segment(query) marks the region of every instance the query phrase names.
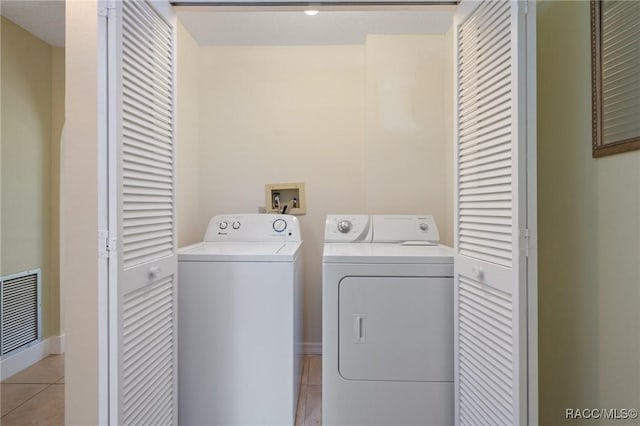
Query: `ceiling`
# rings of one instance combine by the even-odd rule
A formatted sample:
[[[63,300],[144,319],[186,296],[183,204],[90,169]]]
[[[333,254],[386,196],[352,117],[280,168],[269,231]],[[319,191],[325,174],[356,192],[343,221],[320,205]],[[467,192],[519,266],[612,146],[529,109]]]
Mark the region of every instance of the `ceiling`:
[[[320,8],[320,13],[314,16],[308,16],[303,13],[303,9],[293,10],[264,10],[223,11],[200,7],[190,8],[177,7],[179,19],[199,45],[323,45],[362,44],[367,34],[444,34],[450,28],[453,17],[453,7],[437,6],[427,6],[419,9],[409,10],[396,8],[385,10],[362,9],[358,10],[329,10]]]
[[[0,12],[3,16],[47,43],[54,46],[64,46],[65,32],[65,13],[64,0],[2,0],[0,4]]]
[[[253,7],[249,6],[222,7],[202,6],[178,6],[174,8],[181,22],[200,45],[311,45],[362,44],[367,34],[444,34],[451,24],[455,6],[438,5],[418,6],[352,6],[348,7],[332,6],[319,6],[320,13],[314,16],[304,15],[302,6]],[[64,46],[64,29],[65,15],[64,0],[1,0],[0,11],[3,16],[53,46]]]

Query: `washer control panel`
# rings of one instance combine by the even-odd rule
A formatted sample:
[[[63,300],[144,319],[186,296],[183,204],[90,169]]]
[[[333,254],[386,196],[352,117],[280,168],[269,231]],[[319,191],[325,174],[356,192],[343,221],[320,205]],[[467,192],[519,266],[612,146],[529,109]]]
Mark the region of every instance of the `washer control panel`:
[[[370,219],[369,215],[328,215],[325,224],[325,242],[348,242],[371,241],[370,223]]]
[[[238,214],[234,215],[218,215],[213,217],[210,221],[204,237],[204,242],[258,242],[281,241],[301,241],[300,230],[298,219],[294,216],[290,215],[272,214]]]
[[[279,233],[286,231],[288,225],[286,220],[281,218],[274,220],[272,226],[274,230],[275,231]]]

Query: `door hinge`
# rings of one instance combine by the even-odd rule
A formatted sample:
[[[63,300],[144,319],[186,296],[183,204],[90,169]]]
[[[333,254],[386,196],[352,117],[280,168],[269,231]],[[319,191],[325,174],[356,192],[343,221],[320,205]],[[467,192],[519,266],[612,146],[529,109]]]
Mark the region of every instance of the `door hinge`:
[[[113,1],[100,1],[98,6],[98,10],[97,13],[99,17],[108,17],[109,15],[109,11],[115,9],[115,5]]]
[[[116,239],[112,237],[112,236],[108,231],[104,230],[100,230],[98,233],[98,250],[99,258],[109,258],[112,252],[116,251]]]
[[[520,252],[522,256],[527,257],[529,256],[530,241],[530,237],[529,228],[520,230],[520,239],[519,243],[520,248]]]

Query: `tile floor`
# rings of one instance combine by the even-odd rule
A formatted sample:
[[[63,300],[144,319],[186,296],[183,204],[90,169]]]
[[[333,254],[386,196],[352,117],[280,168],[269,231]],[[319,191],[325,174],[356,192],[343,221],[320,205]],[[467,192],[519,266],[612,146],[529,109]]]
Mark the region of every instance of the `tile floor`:
[[[295,426],[320,426],[322,423],[321,417],[322,373],[322,357],[319,355],[304,356],[304,361],[297,411]]]
[[[0,385],[0,406],[1,416],[0,423],[4,426],[31,425],[44,425],[51,426],[64,424],[64,355],[52,355],[4,380]]]
[[[7,379],[0,384],[1,408],[0,425],[5,426],[30,425],[64,425],[64,355],[51,355],[41,361]],[[295,426],[321,426],[322,363],[322,357],[318,355],[304,356],[303,370]]]

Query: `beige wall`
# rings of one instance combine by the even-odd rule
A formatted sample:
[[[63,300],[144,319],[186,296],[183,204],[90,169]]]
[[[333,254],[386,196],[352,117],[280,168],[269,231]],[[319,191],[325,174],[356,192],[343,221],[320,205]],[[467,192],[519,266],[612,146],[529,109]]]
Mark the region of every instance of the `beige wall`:
[[[61,178],[62,197],[61,202],[61,280],[63,287],[66,343],[65,376],[65,423],[69,425],[98,425],[98,307],[97,208],[97,134],[97,91],[98,87],[97,28],[98,13],[96,0],[75,0],[66,2],[66,116],[65,135],[61,156],[62,169]]]
[[[6,19],[2,17],[2,122],[2,233],[1,276],[38,268],[42,268],[42,295],[43,337],[60,334],[58,250],[58,221],[59,135],[64,116],[64,65],[61,60],[64,56],[64,49],[52,47]]]
[[[445,133],[444,137],[445,145],[444,151],[445,155],[444,162],[445,171],[444,172],[445,178],[444,201],[445,209],[443,223],[439,224],[441,241],[445,244],[454,247],[454,150],[454,116],[455,112],[454,107],[454,49],[453,24],[444,37],[444,77],[443,90],[445,91],[444,100],[444,123]]]
[[[447,215],[452,193],[451,168],[445,165],[452,146],[451,133],[444,127],[451,112],[451,80],[445,73],[453,65],[445,63],[451,45],[445,36],[369,36],[366,45],[332,46],[227,47],[200,47],[198,91],[199,123],[192,122],[199,130],[199,149],[192,146],[192,133],[179,138],[178,189],[184,192],[183,182],[198,184],[198,221],[192,221],[193,214],[183,213],[195,205],[192,191],[179,200],[179,235],[190,235],[180,243],[200,241],[211,215],[233,212],[256,212],[264,203],[264,185],[268,183],[305,182],[308,214],[299,217],[304,238],[305,324],[305,342],[321,343],[322,280],[321,263],[325,216],[332,213],[434,213],[444,242],[451,244],[452,230]],[[182,76],[178,87],[181,94],[194,92],[193,79]],[[194,54],[179,58],[179,68],[191,70]],[[195,154],[199,158],[197,182],[188,168]],[[190,104],[184,108],[179,106],[179,115],[192,108]],[[194,50],[189,41],[187,49]]]
[[[639,408],[640,402],[640,261],[640,151],[595,159],[591,158],[590,19],[588,2],[545,1],[538,5],[538,128],[539,282],[539,384],[541,425],[574,424],[599,424],[595,421],[565,420],[565,408]],[[637,421],[614,421],[609,424],[637,424]]]
[[[305,342],[321,342],[321,264],[324,218],[327,213],[346,212],[365,213],[363,142],[364,52],[363,46],[340,46],[336,47],[250,47],[218,48],[202,48],[200,114],[201,119],[200,174],[200,216],[199,231],[202,236],[209,218],[218,213],[241,212],[258,212],[258,206],[264,206],[264,185],[268,183],[291,182],[305,182],[307,214],[299,217],[305,242],[303,248],[305,294],[304,298]]]
[[[444,58],[450,58],[450,45],[445,44],[444,36],[405,36],[369,35],[366,41],[365,166],[365,210],[369,213],[400,213],[413,214],[428,213],[433,214],[441,234],[441,240],[448,245],[452,243],[452,229],[446,226],[447,197],[452,193],[452,187],[446,183],[451,171],[445,161],[452,145],[446,142],[446,136],[452,137],[444,122],[451,116],[451,109],[447,109],[447,99],[451,99],[451,86],[445,83],[451,80],[444,74],[447,68],[452,69],[452,63],[446,63]]]
[[[177,89],[176,163],[176,208],[178,235],[178,247],[201,241],[204,234],[199,223],[199,205],[200,189],[198,169],[199,159],[199,147],[200,121],[198,108],[199,104],[199,48],[189,33],[180,22],[178,22],[177,35]]]
[[[65,49],[61,47],[52,47],[52,109],[51,132],[51,169],[49,185],[50,197],[50,209],[49,222],[51,239],[49,247],[51,275],[56,282],[56,290],[51,293],[50,297],[51,309],[50,321],[52,334],[64,334],[61,318],[60,273],[60,158],[62,130],[65,122]]]

